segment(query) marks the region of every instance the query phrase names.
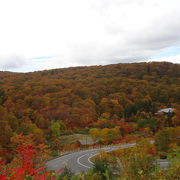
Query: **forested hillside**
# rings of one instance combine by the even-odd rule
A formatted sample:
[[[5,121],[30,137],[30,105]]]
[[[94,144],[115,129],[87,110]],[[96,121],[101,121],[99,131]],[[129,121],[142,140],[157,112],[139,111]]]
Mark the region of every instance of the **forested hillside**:
[[[146,116],[150,117],[156,113],[160,108],[172,107],[178,109],[180,106],[180,65],[163,62],[161,63],[153,62],[155,63],[143,63],[119,64],[103,66],[77,67],[51,70],[27,73],[22,73],[0,72],[0,148],[4,150],[2,152],[14,149],[12,139],[19,134],[26,135],[33,134],[36,138],[37,144],[46,142],[46,140],[59,135],[55,129],[58,127],[60,128],[60,133],[99,126],[105,119],[107,123],[112,121],[137,122],[139,118]],[[165,119],[164,126],[173,126],[177,123],[169,119]]]

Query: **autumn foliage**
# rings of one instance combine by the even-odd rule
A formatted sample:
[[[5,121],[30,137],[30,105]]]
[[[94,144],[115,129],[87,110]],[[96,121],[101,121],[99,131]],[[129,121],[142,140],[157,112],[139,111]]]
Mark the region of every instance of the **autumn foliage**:
[[[180,90],[180,65],[163,62],[143,63],[119,64],[104,66],[78,67],[58,69],[26,73],[22,73],[0,72],[0,157],[11,160],[11,154],[14,154],[15,146],[15,139],[20,138],[20,135],[25,136],[31,136],[36,147],[38,144],[50,146],[53,150],[61,147],[58,137],[62,135],[86,128],[93,128],[102,129],[101,140],[105,142],[111,142],[118,139],[111,138],[117,129],[122,137],[130,133],[137,131],[142,131],[141,134],[153,134],[161,128],[170,126],[174,127],[179,125]],[[165,116],[157,116],[156,113],[160,108],[171,107],[176,109],[175,113]]]
[[[52,172],[46,172],[44,168],[45,167],[37,167],[37,164],[35,164],[35,158],[37,154],[37,151],[30,145],[29,145],[25,147],[21,147],[17,149],[17,156],[10,164],[6,164],[5,160],[0,162],[0,180],[22,180],[27,179],[32,180],[30,179],[37,180],[54,180],[55,178],[55,174],[52,174]]]

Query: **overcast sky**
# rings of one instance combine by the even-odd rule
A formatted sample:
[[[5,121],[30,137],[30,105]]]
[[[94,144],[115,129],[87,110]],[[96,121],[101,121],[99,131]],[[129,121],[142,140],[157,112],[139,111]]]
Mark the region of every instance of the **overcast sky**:
[[[180,0],[0,0],[0,70],[5,70],[23,72],[64,67],[77,66],[107,64],[126,62],[157,61],[167,61],[176,63],[180,63]]]

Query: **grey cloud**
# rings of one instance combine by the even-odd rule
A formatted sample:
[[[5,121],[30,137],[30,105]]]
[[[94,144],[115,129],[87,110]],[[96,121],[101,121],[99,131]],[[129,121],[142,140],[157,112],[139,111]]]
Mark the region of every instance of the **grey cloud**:
[[[159,53],[165,49],[169,47],[176,46],[180,45],[180,36],[179,32],[180,26],[180,12],[178,7],[180,6],[180,2],[176,0],[172,0],[168,5],[168,0],[158,0],[160,1],[152,0],[151,2],[148,0],[114,0],[110,1],[106,0],[101,0],[95,2],[94,6],[99,13],[102,19],[106,33],[107,33],[103,40],[98,40],[98,39],[93,42],[81,44],[75,44],[70,47],[69,50],[70,57],[67,59],[72,59],[75,64],[80,65],[86,65],[103,64],[123,62],[132,62],[146,60],[155,55]],[[132,7],[137,8],[139,7],[141,9],[132,9]],[[144,12],[144,9],[149,11],[148,13]],[[63,62],[63,59],[59,59],[60,62]],[[123,16],[121,12],[125,14]],[[132,25],[134,22],[135,26]],[[132,10],[134,12],[129,12]],[[137,11],[142,11],[140,13]],[[138,15],[135,13],[139,13]]]
[[[127,58],[124,56],[128,56],[127,59],[132,58],[135,56],[140,56],[144,58],[152,56],[161,51],[165,48],[173,46],[180,44],[180,36],[179,32],[180,26],[180,12],[178,7],[180,6],[180,2],[176,0],[173,0],[166,6],[168,1],[163,1],[159,0],[159,1],[152,0],[152,2],[145,0],[140,0],[136,1],[132,0],[126,1],[126,2],[122,0],[118,1],[116,0],[112,2],[117,5],[115,7],[119,6],[119,11],[123,10],[123,7],[126,3],[127,10],[128,12],[128,6],[129,8],[132,4],[136,5],[133,8],[138,7],[137,4],[141,5],[142,7],[152,9],[151,14],[147,14],[142,11],[142,19],[147,17],[147,19],[148,23],[144,24],[143,23],[139,25],[138,23],[141,23],[141,21],[137,19],[133,19],[136,14],[132,14],[128,20],[133,20],[127,23],[135,23],[132,21],[137,21],[137,25],[141,26],[134,29],[134,33],[132,29],[122,30],[127,28],[123,26],[124,24],[121,25],[121,19],[119,19],[119,26],[117,22],[113,24],[113,19],[109,19],[109,22],[106,27],[109,33],[109,29],[111,32],[110,33],[115,35],[123,33],[125,34],[118,39],[117,35],[117,45],[124,41],[124,46],[117,46],[113,47],[115,54],[113,55],[118,55],[120,59]],[[103,15],[106,16],[111,15],[113,12],[110,11],[110,6],[104,6],[103,7]],[[153,7],[157,7],[156,12],[153,11]],[[106,13],[105,7],[109,10]],[[152,18],[148,19],[152,14]],[[126,19],[126,13],[124,17]],[[111,46],[109,50],[111,52]]]
[[[91,32],[87,32],[87,40],[86,37],[82,41],[82,37],[78,37],[76,42],[73,41],[72,44],[66,44],[67,51],[63,52],[59,52],[63,55],[51,58],[46,62],[40,64],[36,64],[37,68],[45,69],[63,67],[86,65],[105,64],[124,62],[131,62],[146,61],[152,57],[162,52],[167,48],[175,46],[180,46],[180,32],[179,34],[180,26],[180,13],[179,9],[180,5],[180,0],[120,0],[91,0],[95,3],[92,4],[92,14],[99,17],[92,19],[92,21],[100,21],[95,23],[95,25],[100,25],[92,28],[99,28],[93,35],[92,40],[88,40],[88,36]],[[11,61],[5,65],[7,66],[16,67],[24,63],[16,60],[17,62]],[[90,23],[91,27],[94,23]],[[79,27],[79,31],[81,31],[81,27]],[[71,32],[73,33],[73,27]],[[100,29],[102,32],[99,33]]]
[[[71,66],[82,65],[108,64],[113,63],[146,61],[161,52],[167,48],[180,45],[180,32],[179,34],[180,26],[180,12],[179,10],[180,4],[179,0],[140,0],[94,0],[92,7],[96,12],[100,18],[99,24],[102,24],[103,28],[102,35],[96,35],[93,41],[81,43],[77,42],[68,46],[68,52],[62,57],[56,57],[56,64],[66,64]]]
[[[28,63],[26,59],[24,59],[26,58],[20,55],[10,54],[12,55],[0,55],[0,70],[6,70],[18,68],[23,66],[27,64]]]

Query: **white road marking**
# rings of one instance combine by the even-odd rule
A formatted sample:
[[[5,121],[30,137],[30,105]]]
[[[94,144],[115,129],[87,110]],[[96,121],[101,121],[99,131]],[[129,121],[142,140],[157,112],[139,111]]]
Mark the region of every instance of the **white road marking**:
[[[80,162],[80,159],[89,154],[85,154],[81,156],[77,159],[77,163],[82,166],[88,168],[92,168],[90,167],[85,165]]]
[[[97,153],[93,155],[88,158],[88,162],[94,165],[94,164],[90,159],[95,156],[99,154],[100,153]]]
[[[103,150],[105,150],[107,152],[112,151],[118,149],[116,147],[113,147],[109,148],[106,149],[105,147]],[[94,165],[94,164],[90,159],[95,156],[101,153],[98,153],[100,152],[96,153],[88,158],[88,162]]]

